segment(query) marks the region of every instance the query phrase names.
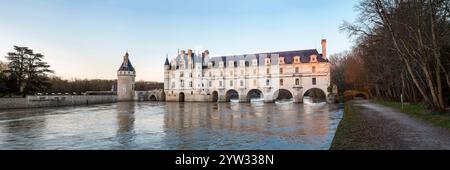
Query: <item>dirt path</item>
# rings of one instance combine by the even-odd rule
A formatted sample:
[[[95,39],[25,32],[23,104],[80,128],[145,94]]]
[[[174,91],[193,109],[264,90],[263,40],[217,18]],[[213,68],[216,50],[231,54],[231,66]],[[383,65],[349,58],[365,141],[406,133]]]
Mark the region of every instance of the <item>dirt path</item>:
[[[366,133],[373,133],[371,135],[374,140],[381,140],[372,142],[378,142],[379,146],[375,149],[396,149],[419,150],[450,150],[450,130],[435,126],[395,110],[391,108],[376,104],[363,100],[354,101],[354,105],[361,117],[367,125]]]

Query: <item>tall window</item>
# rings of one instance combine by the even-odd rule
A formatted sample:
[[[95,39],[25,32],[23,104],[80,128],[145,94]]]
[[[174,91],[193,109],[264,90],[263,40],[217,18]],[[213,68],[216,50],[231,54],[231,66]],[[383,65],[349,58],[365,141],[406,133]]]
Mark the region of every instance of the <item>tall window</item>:
[[[284,83],[282,78],[281,80],[280,78],[280,86],[283,86],[283,82]]]
[[[300,85],[300,80],[297,78],[295,81],[295,85],[298,85],[296,86]]]
[[[312,78],[312,85],[316,85],[316,78]]]
[[[266,86],[269,86],[270,84],[270,80],[268,78],[266,81]]]
[[[193,87],[193,84],[191,80],[189,83],[189,87]]]
[[[240,86],[244,86],[244,83],[242,79],[240,82]]]
[[[184,77],[184,73],[180,73],[180,77]]]
[[[180,82],[181,87],[184,87],[184,81],[182,79]]]
[[[280,74],[283,74],[283,68],[280,68]]]
[[[222,81],[219,81],[219,86],[222,87],[223,85]]]
[[[212,81],[209,81],[208,87],[212,87]]]
[[[190,78],[192,78],[193,77],[191,72],[190,74]]]
[[[221,71],[220,76],[223,77],[223,71]]]
[[[316,67],[314,66],[312,66],[312,73],[315,73],[316,71]]]
[[[233,80],[230,81],[230,85],[232,88],[233,84]]]
[[[299,73],[299,68],[297,66],[295,69],[295,73]]]
[[[270,74],[270,69],[268,68],[267,67],[266,74]]]

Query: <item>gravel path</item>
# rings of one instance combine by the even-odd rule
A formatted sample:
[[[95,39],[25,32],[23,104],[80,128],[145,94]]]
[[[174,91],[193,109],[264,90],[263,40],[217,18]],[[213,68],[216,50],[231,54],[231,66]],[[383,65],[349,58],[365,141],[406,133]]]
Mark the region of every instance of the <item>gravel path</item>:
[[[358,112],[367,124],[369,129],[363,130],[369,133],[376,133],[374,134],[369,134],[376,137],[374,139],[380,141],[371,141],[378,143],[379,146],[374,149],[414,150],[450,150],[450,130],[435,126],[400,112],[394,109],[377,104],[371,103],[365,100],[360,100],[358,101],[354,101],[354,106],[360,111]]]

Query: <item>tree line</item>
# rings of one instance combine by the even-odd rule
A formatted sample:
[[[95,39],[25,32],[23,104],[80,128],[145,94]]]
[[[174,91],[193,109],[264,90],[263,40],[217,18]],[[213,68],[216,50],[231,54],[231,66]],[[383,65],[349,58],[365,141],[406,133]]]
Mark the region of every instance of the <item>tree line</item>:
[[[435,110],[444,111],[450,102],[450,4],[450,0],[362,0],[357,7],[359,13],[358,18],[354,23],[344,22],[340,30],[348,32],[350,37],[353,37],[356,43],[351,51],[331,56],[332,68],[332,81],[342,90],[356,89],[367,92],[373,97],[387,100],[404,101],[415,103],[423,103]]]
[[[43,61],[44,55],[35,52],[31,49],[27,47],[14,46],[14,52],[9,52],[6,57],[7,62],[0,62],[0,97],[9,96],[9,97],[18,96],[34,95],[40,93],[44,94],[46,93],[50,94],[57,93],[81,94],[88,91],[117,91],[117,80],[85,79],[75,79],[67,80],[54,75],[54,71],[49,69],[51,67],[47,62]],[[144,81],[137,81],[135,84],[135,89],[143,91],[157,89],[163,89],[164,83]]]

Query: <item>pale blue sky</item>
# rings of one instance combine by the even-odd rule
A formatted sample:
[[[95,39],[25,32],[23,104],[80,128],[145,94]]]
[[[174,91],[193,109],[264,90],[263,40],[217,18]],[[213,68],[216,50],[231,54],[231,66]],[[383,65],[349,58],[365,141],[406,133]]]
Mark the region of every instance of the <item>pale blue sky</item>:
[[[128,48],[130,54],[130,58],[137,71],[137,80],[163,81],[163,64],[167,53],[171,57],[177,54],[177,49],[209,49],[212,56],[255,53],[316,48],[320,50],[320,40],[325,37],[328,41],[328,53],[332,54],[350,49],[351,43],[346,34],[339,32],[339,26],[344,20],[353,21],[356,15],[354,7],[358,0],[119,0],[0,0],[0,60],[4,61],[6,53],[13,50],[13,45],[27,46],[46,55],[46,59],[59,76],[66,78],[91,78],[116,79],[116,71],[121,63],[123,55]]]

